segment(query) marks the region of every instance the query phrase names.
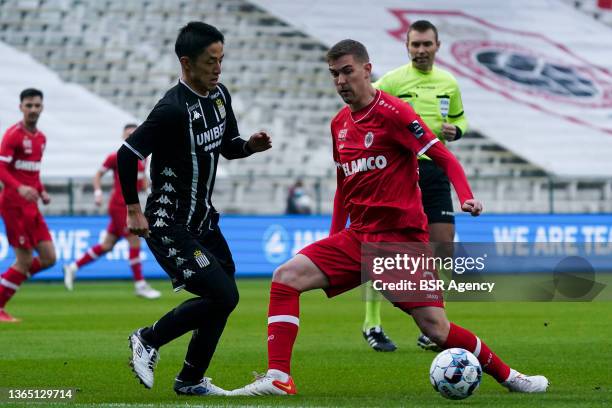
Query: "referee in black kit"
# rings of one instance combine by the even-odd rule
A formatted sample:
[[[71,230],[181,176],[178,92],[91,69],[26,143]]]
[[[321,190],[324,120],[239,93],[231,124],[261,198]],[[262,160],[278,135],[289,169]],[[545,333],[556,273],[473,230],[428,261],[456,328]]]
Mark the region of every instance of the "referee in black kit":
[[[210,378],[204,377],[228,318],[238,303],[239,296],[234,276],[235,267],[230,250],[218,226],[219,216],[212,204],[211,199],[220,154],[227,159],[242,158],[271,148],[271,138],[264,132],[255,133],[246,141],[240,138],[228,90],[219,81],[224,53],[224,35],[214,27],[202,22],[191,22],[180,30],[174,47],[183,72],[178,84],[170,89],[156,105],[146,120],[125,142],[118,152],[118,166],[123,193],[128,209],[127,223],[130,232],[146,237],[148,245],[158,262],[171,278],[175,290],[183,289],[197,296],[184,302],[150,326],[136,330],[129,338],[132,355],[130,363],[133,371],[145,387],[152,388],[159,348],[189,331],[193,331],[183,366],[175,381],[174,389],[177,394],[222,395],[226,392],[212,383]],[[145,158],[152,153],[151,168],[152,190],[143,215],[136,190],[137,161]]]

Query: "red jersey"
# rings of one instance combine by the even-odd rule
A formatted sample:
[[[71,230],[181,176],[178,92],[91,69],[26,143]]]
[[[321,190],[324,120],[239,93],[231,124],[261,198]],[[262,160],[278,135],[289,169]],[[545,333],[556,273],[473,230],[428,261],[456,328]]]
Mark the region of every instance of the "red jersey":
[[[18,193],[17,188],[22,185],[33,187],[40,193],[45,190],[40,180],[40,172],[41,162],[46,143],[46,136],[38,130],[33,134],[20,122],[7,129],[0,147],[0,179],[4,185],[2,193],[2,202],[5,207],[21,207],[25,205],[38,205],[27,201]]]
[[[427,231],[427,219],[424,213],[418,179],[419,179],[417,158],[439,141],[409,105],[399,99],[381,91],[377,91],[373,101],[363,109],[352,113],[347,105],[335,116],[331,123],[331,130],[333,142],[333,154],[337,169],[338,183],[334,208],[334,219],[332,223],[332,233],[342,229],[346,222],[346,215],[350,215],[350,229],[362,232],[377,232],[410,228]],[[467,186],[469,193],[460,199],[471,198],[471,192]]]
[[[113,207],[117,206],[122,207],[126,205],[123,197],[117,165],[117,153],[114,152],[107,157],[102,166],[101,170],[103,173],[109,170],[113,170],[114,183],[109,203],[109,207]],[[145,186],[145,165],[143,161],[138,161],[138,191],[144,190]]]

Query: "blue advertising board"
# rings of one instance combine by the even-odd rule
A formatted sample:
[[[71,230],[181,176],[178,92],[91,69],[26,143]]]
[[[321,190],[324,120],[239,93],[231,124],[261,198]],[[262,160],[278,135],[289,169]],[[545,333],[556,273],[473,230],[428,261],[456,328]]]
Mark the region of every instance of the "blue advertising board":
[[[275,268],[299,251],[302,247],[327,236],[330,223],[330,216],[228,216],[221,217],[221,228],[232,250],[239,277],[258,276],[270,276]],[[457,241],[479,243],[513,242],[520,243],[549,242],[612,242],[612,215],[506,215],[461,216],[456,217]],[[46,218],[56,246],[57,263],[54,267],[35,276],[35,279],[62,279],[62,264],[76,260],[102,238],[108,221],[106,217],[51,217]],[[79,279],[128,279],[131,275],[128,260],[128,243],[124,240],[118,243],[113,251],[81,269],[78,274]],[[141,256],[145,276],[149,278],[167,278],[143,241]],[[6,270],[15,259],[5,234],[4,225],[0,223],[0,271]]]

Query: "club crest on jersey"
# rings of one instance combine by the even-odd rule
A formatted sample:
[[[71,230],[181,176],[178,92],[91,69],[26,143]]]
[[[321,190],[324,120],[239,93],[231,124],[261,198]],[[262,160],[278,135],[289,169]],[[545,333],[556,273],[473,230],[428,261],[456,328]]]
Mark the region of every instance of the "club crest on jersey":
[[[419,123],[418,120],[415,120],[412,122],[407,126],[411,133],[418,139],[423,136],[425,132],[423,128]]]
[[[223,103],[221,99],[216,99],[215,102],[222,120],[223,119],[226,117],[226,111]]]
[[[364,143],[365,147],[368,148],[373,144],[374,139],[374,135],[372,132],[368,132],[365,136]]]
[[[24,138],[23,141],[23,145],[24,153],[27,154],[32,154],[32,143],[31,139],[28,138]]]

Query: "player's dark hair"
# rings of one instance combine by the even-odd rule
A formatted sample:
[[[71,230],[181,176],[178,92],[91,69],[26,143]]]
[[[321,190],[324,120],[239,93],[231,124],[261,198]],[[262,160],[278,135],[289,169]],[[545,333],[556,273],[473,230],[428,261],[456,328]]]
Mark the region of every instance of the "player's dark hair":
[[[124,131],[131,128],[137,128],[138,126],[137,124],[133,123],[129,123],[124,126]]]
[[[204,22],[192,21],[180,29],[175,45],[175,51],[178,58],[186,56],[192,60],[196,59],[210,44],[217,42],[224,43],[224,35],[215,27]]]
[[[350,39],[346,39],[337,43],[330,48],[326,55],[327,62],[334,61],[346,55],[352,55],[356,61],[365,63],[369,62],[369,56],[366,47],[361,43],[357,41]]]
[[[24,99],[38,96],[42,99],[43,99],[43,95],[42,91],[39,90],[34,88],[28,88],[23,90],[20,94],[20,102],[23,102]]]
[[[435,25],[433,25],[430,21],[426,20],[418,20],[413,23],[409,26],[407,33],[407,41],[409,41],[409,35],[411,31],[416,31],[420,33],[423,33],[429,30],[434,31],[436,43],[438,40],[438,31]]]

